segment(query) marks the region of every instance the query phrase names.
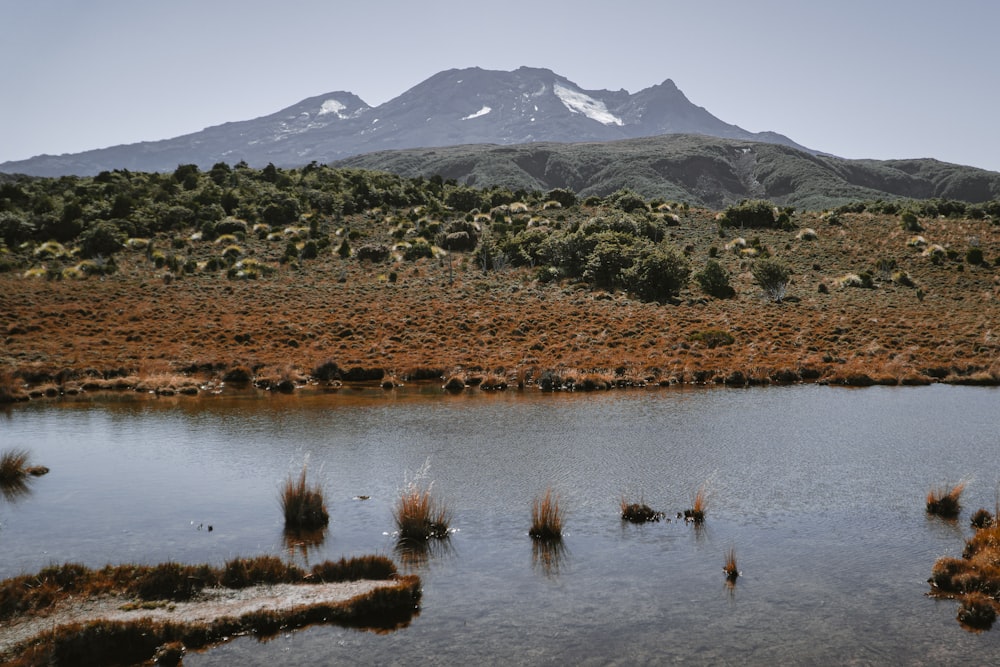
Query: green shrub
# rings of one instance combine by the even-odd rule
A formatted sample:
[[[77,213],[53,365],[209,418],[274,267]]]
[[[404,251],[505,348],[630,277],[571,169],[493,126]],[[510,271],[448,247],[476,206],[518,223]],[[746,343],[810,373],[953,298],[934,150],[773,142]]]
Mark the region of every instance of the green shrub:
[[[79,238],[81,247],[81,254],[86,258],[91,258],[99,255],[110,256],[124,247],[127,235],[111,222],[103,221],[94,225],[82,233]]]
[[[406,248],[403,254],[405,260],[412,261],[422,258],[433,257],[433,249],[431,245],[425,241],[419,240]]]
[[[724,267],[716,259],[710,259],[706,264],[703,270],[695,274],[694,278],[704,293],[719,298],[728,298],[734,296],[735,292],[730,283],[730,276]]]
[[[742,201],[740,204],[727,207],[719,217],[720,226],[727,227],[756,228],[784,228],[790,226],[791,222],[787,211],[779,212],[771,201],[761,200]],[[786,213],[782,218],[781,213]]]
[[[968,264],[978,266],[984,264],[984,254],[982,248],[977,246],[973,246],[968,249],[965,256],[965,259]]]
[[[790,269],[779,260],[771,258],[763,258],[754,262],[751,272],[755,281],[763,290],[766,297],[772,301],[780,303],[784,296],[790,277]]]
[[[918,232],[923,231],[923,227],[919,223],[917,216],[913,211],[906,210],[900,213],[900,219],[902,228],[906,231],[911,232]]]
[[[621,272],[626,288],[644,300],[663,302],[675,297],[686,284],[690,276],[690,267],[685,257],[676,248],[662,245],[643,248],[630,267]]]

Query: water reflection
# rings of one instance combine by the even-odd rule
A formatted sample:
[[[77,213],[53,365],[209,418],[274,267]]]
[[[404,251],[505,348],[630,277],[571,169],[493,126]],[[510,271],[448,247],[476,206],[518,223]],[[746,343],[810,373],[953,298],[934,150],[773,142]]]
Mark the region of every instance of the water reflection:
[[[567,565],[569,553],[562,539],[532,539],[532,565],[535,570],[550,578],[558,577],[561,569]]]
[[[282,541],[289,560],[293,561],[299,556],[306,566],[310,566],[310,553],[318,553],[326,540],[327,532],[327,527],[311,530],[287,528],[283,529]]]
[[[397,540],[394,549],[394,553],[404,572],[415,573],[428,567],[432,560],[437,561],[455,557],[455,551],[449,536],[429,539],[417,539],[401,538]]]

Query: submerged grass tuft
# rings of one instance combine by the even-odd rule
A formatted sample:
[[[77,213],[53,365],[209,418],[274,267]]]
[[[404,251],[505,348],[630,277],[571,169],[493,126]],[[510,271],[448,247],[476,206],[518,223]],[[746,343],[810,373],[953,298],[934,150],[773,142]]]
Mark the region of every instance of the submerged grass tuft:
[[[532,513],[532,524],[528,534],[533,538],[540,540],[558,540],[562,537],[564,514],[557,497],[549,487],[541,498],[536,497],[533,502]]]

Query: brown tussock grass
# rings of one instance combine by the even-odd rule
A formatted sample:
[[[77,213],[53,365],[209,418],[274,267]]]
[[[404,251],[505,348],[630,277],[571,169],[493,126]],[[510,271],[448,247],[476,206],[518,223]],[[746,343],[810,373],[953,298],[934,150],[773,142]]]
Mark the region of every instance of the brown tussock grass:
[[[533,500],[532,513],[532,522],[529,534],[532,538],[540,540],[558,540],[562,537],[564,518],[564,511],[560,506],[558,498],[549,487],[541,498],[537,497]]]
[[[323,527],[329,524],[329,515],[324,502],[322,487],[317,484],[310,486],[306,482],[307,466],[304,466],[297,480],[289,477],[286,481],[281,491],[281,504],[287,528],[309,530]]]
[[[735,549],[733,546],[727,553],[723,568],[727,580],[731,581],[735,581],[741,573],[738,571]]]
[[[928,492],[926,499],[926,509],[927,513],[944,517],[945,518],[953,518],[957,516],[961,509],[960,499],[965,486],[965,482],[961,482],[953,486],[945,486],[935,488]]]
[[[697,491],[692,502],[692,507],[683,511],[685,520],[699,525],[704,522],[707,510],[707,501],[705,488],[702,486]]]
[[[435,499],[432,494],[433,482],[425,483],[429,468],[429,459],[414,476],[413,480],[408,480],[400,494],[393,512],[393,516],[401,540],[426,540],[432,538],[447,538],[449,534],[449,527],[451,516],[447,506]]]

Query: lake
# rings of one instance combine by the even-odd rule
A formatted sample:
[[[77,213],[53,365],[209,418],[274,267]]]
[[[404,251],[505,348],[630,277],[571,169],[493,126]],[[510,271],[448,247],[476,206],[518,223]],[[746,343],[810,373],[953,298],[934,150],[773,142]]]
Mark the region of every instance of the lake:
[[[961,555],[972,510],[995,507],[1000,470],[1000,389],[949,386],[849,389],[807,385],[786,387],[634,389],[588,394],[471,391],[449,396],[436,388],[370,389],[295,396],[258,394],[150,399],[114,394],[95,400],[38,401],[0,411],[0,449],[26,448],[33,462],[52,468],[24,497],[0,500],[0,576],[9,577],[68,560],[94,566],[125,562],[223,563],[233,557],[275,554],[304,565],[368,552],[392,555],[424,581],[421,610],[409,626],[388,635],[319,625],[263,642],[245,637],[185,659],[185,665],[479,664],[977,664],[994,659],[1000,649],[1000,631],[968,633],[955,621],[957,602],[929,598],[927,579],[937,557]],[[453,535],[420,558],[397,552],[392,512],[400,488],[426,464],[434,495],[451,508]],[[307,545],[285,540],[278,488],[308,460],[309,476],[325,488],[332,521],[322,543]],[[527,535],[532,500],[551,486],[567,512],[563,549],[540,552]],[[952,523],[926,514],[923,501],[931,487],[967,481],[961,517]],[[622,496],[666,512],[672,520],[634,526],[619,520]],[[672,517],[689,506],[700,487],[708,498],[707,520],[698,528]],[[743,576],[728,587],[721,567],[733,547]]]

